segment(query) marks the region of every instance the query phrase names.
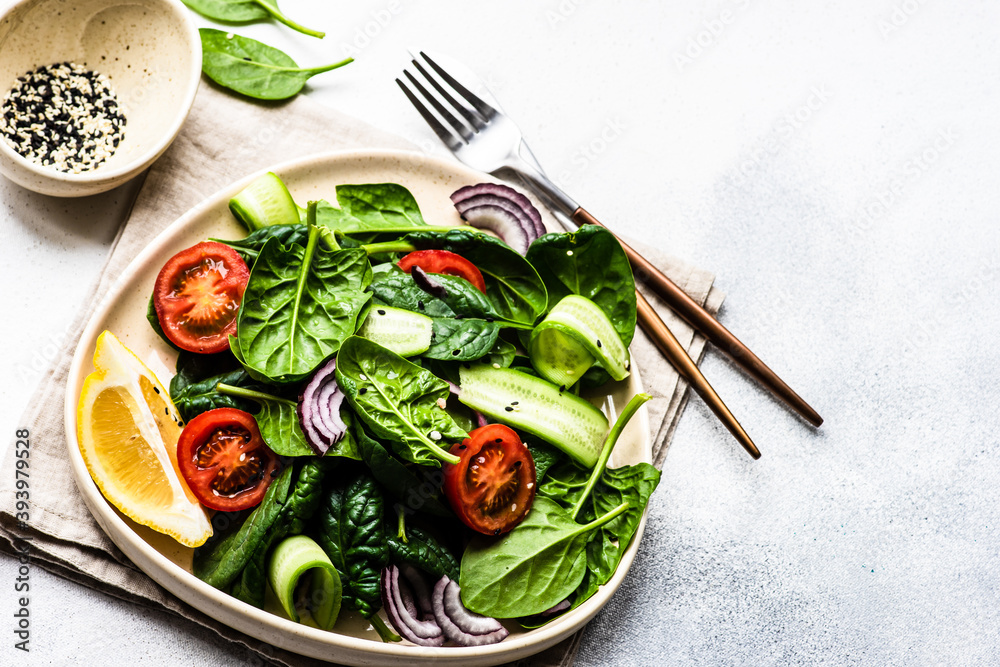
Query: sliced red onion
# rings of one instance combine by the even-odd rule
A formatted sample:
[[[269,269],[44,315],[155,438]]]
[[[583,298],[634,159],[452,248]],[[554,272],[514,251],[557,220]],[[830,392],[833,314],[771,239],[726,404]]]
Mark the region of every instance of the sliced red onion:
[[[405,563],[399,566],[400,573],[403,575],[412,588],[417,606],[419,607],[421,620],[434,619],[431,589],[423,575],[419,570],[411,565]]]
[[[318,455],[323,455],[345,435],[347,427],[340,415],[340,408],[345,397],[336,382],[335,375],[336,360],[332,359],[317,370],[304,388],[297,406],[297,412],[301,428],[307,442]]]
[[[442,630],[433,618],[421,621],[414,599],[413,593],[408,584],[400,579],[400,570],[395,565],[390,565],[382,570],[380,590],[383,604],[391,625],[402,636],[413,643],[423,646],[442,646],[445,639]]]
[[[444,575],[435,585],[432,597],[434,617],[448,639],[462,646],[479,646],[496,643],[506,638],[510,632],[499,621],[476,614],[465,608],[460,599],[460,589],[457,583]]]
[[[558,614],[570,608],[571,604],[568,597],[545,611],[540,612],[539,616],[546,617]]]
[[[482,183],[477,185],[464,187],[452,194],[451,198],[461,216],[472,226],[493,231],[520,254],[525,254],[531,243],[545,232],[539,212],[526,197],[508,186],[490,183]]]
[[[530,220],[537,236],[545,235],[546,231],[540,213],[526,196],[506,185],[490,183],[484,183],[474,186],[465,186],[451,195],[452,202],[457,205],[483,195],[494,196],[508,201],[515,206]]]
[[[477,427],[483,427],[489,424],[487,417],[482,413],[478,411],[473,411],[473,414],[476,421]]]
[[[456,384],[450,381],[446,380],[449,386],[450,393],[458,398],[461,394],[461,388]]]
[[[441,299],[447,298],[448,293],[444,286],[432,278],[419,266],[414,266],[411,271],[414,281],[422,290],[435,297]]]

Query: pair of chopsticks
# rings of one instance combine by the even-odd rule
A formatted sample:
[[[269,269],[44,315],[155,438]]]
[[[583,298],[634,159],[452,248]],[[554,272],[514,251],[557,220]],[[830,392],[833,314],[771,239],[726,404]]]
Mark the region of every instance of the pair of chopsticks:
[[[658,294],[673,311],[730,357],[734,362],[816,428],[823,423],[823,418],[745,345],[656,267],[619,238],[638,278]],[[637,307],[640,323],[660,350],[703,399],[714,413],[753,458],[758,459],[761,452],[715,391],[686,351],[646,299],[637,291]],[[578,225],[602,223],[581,207],[572,214],[571,220]]]

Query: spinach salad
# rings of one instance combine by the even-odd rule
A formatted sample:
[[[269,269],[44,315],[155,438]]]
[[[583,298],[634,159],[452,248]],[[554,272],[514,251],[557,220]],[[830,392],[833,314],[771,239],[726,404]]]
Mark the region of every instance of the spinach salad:
[[[249,230],[242,239],[212,239],[177,254],[161,270],[150,302],[149,323],[179,354],[169,394],[185,424],[177,451],[185,480],[203,505],[214,510],[214,535],[194,553],[195,576],[257,608],[273,599],[290,618],[330,630],[342,608],[367,617],[385,642],[406,639],[421,646],[478,645],[503,640],[511,627],[535,628],[580,605],[611,579],[641,520],[660,473],[646,462],[612,469],[606,465],[625,424],[650,396],[635,395],[614,424],[579,394],[630,374],[629,346],[637,320],[634,283],[628,260],[614,236],[602,227],[586,226],[574,233],[535,234],[537,211],[519,214],[527,198],[492,184],[484,195],[462,191],[467,206],[499,207],[526,228],[520,250],[475,228],[428,225],[410,191],[398,184],[340,185],[332,202],[311,202],[301,209],[278,177],[268,173],[233,198],[229,209]]]

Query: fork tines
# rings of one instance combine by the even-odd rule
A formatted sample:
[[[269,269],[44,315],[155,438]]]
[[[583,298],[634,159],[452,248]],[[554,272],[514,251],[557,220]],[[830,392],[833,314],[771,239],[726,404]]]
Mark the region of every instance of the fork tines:
[[[414,67],[440,96],[433,95],[424,84],[406,68],[403,73],[419,96],[410,89],[405,82],[397,77],[396,82],[410,101],[443,142],[453,151],[466,144],[498,114],[497,110],[473,93],[431,59],[426,53],[420,51],[419,56],[437,76],[433,76],[416,57],[411,62]],[[425,105],[424,100],[437,112],[437,116]],[[464,99],[468,104],[458,101],[453,93]],[[444,123],[451,127],[454,132],[450,131]],[[464,121],[455,116],[456,112]]]

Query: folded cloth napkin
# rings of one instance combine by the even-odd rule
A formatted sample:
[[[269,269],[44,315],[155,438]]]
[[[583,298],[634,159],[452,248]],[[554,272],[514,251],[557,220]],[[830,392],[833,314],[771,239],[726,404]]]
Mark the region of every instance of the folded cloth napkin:
[[[250,173],[276,163],[322,151],[363,148],[413,149],[411,143],[300,97],[284,105],[257,105],[237,99],[203,84],[184,129],[170,149],[150,168],[126,223],[120,229],[93,292],[92,300],[77,316],[67,343],[45,374],[20,423],[31,430],[31,476],[46,480],[45,486],[33,487],[28,524],[19,523],[14,505],[14,447],[9,450],[0,475],[0,552],[12,555],[27,537],[34,562],[52,572],[126,601],[164,611],[216,633],[221,638],[244,646],[262,664],[319,666],[327,663],[289,653],[233,630],[188,605],[161,588],[123,556],[94,520],[80,497],[67,460],[63,412],[68,371],[76,343],[91,312],[134,256],[171,222],[217,190]],[[685,401],[686,385],[639,330],[631,349],[652,399],[648,405],[654,440],[654,462],[660,466]],[[712,287],[713,276],[644,247],[642,252],[713,313],[721,306],[722,294]],[[518,664],[526,666],[571,665],[583,631],[545,652]],[[659,311],[694,359],[701,358],[705,341],[660,304]],[[647,294],[655,306],[656,297]]]

